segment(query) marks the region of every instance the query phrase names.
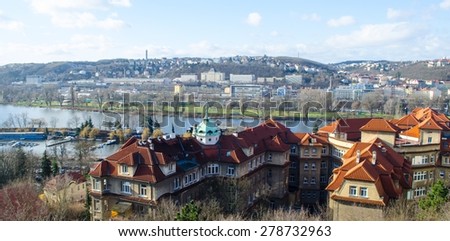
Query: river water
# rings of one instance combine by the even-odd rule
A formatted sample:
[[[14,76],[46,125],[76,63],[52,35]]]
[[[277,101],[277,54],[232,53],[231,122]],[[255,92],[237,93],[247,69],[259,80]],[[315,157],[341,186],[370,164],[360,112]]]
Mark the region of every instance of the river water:
[[[0,127],[20,127],[19,122],[30,122],[37,119],[45,121],[45,127],[56,128],[74,128],[90,118],[95,126],[101,129],[108,129],[102,124],[108,120],[113,122],[118,119],[127,126],[134,129],[139,127],[143,122],[138,115],[116,114],[87,111],[71,110],[55,108],[48,108],[28,107],[8,105],[0,105]],[[197,123],[201,122],[201,118],[154,115],[153,120],[161,124],[162,131],[166,133],[171,133],[172,129],[178,134],[182,134],[192,126]],[[221,127],[233,128],[252,127],[258,125],[261,120],[250,118],[241,118],[227,119],[219,118],[215,120],[222,125]],[[279,121],[295,132],[311,132],[314,125],[312,121],[305,123],[301,121],[287,120]],[[120,145],[111,145],[96,149],[94,153],[100,158],[107,156],[116,150]],[[45,142],[36,142],[37,145],[33,147],[24,147],[25,150],[32,151],[37,154],[43,153],[46,148]],[[68,150],[73,150],[73,141],[65,144]],[[9,145],[5,145],[0,148],[7,148]]]

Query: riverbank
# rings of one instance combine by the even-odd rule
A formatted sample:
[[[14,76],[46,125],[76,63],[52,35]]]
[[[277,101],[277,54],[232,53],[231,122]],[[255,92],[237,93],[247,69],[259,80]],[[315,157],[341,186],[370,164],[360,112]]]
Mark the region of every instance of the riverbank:
[[[395,118],[391,116],[381,113],[375,113],[371,114],[367,112],[360,112],[352,111],[340,112],[332,111],[328,112],[320,111],[311,111],[305,114],[301,111],[293,110],[282,110],[271,108],[270,113],[265,113],[263,109],[252,107],[245,108],[244,114],[239,106],[235,106],[232,108],[220,108],[210,107],[208,110],[208,117],[216,119],[237,119],[250,118],[265,119],[269,117],[275,120],[290,120],[294,121],[307,120],[313,121],[318,119],[320,120],[329,121],[341,118],[366,118],[370,117],[377,118]],[[178,116],[186,118],[204,118],[204,108],[199,106],[187,106],[176,108],[166,105],[160,106],[156,106],[151,111],[144,105],[138,107],[134,106],[123,108],[123,106],[109,106],[102,109],[91,103],[81,105],[77,105],[73,107],[68,105],[60,105],[57,103],[53,103],[49,107],[43,103],[36,103],[20,102],[13,104],[8,104],[14,106],[38,108],[45,108],[78,111],[92,112],[110,114],[122,114],[127,113],[130,115],[141,115],[146,116],[150,115],[167,116]]]

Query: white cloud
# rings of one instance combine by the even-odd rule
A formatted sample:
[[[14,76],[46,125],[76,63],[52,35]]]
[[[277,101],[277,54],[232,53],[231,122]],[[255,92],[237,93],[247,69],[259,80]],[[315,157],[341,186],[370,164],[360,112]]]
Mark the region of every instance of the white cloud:
[[[252,26],[256,26],[260,25],[260,24],[262,20],[262,16],[258,13],[257,12],[254,12],[250,13],[247,17],[247,21],[246,19],[247,24],[251,25]]]
[[[450,9],[450,0],[444,0],[440,3],[440,7],[444,9]]]
[[[278,32],[274,30],[275,31],[270,32],[270,35],[274,37],[276,37],[280,34]]]
[[[24,26],[24,25],[21,21],[13,20],[3,14],[3,13],[0,9],[0,29],[7,30],[11,30],[13,31],[22,29]]]
[[[24,26],[24,24],[22,22],[18,21],[6,21],[0,20],[0,29],[9,30],[19,30],[23,28]]]
[[[59,11],[77,10],[96,9],[104,9],[105,7],[102,0],[75,0],[77,1],[69,0],[31,0],[31,5],[34,10],[39,13],[44,14],[54,14]]]
[[[331,46],[339,48],[346,47],[365,47],[381,45],[386,44],[390,44],[407,39],[412,36],[415,32],[414,27],[404,21],[399,23],[379,24],[367,25],[363,26],[358,30],[351,33],[347,35],[337,35],[332,37],[327,40],[327,43]]]
[[[109,0],[109,2],[111,5],[125,7],[130,7],[131,5],[131,0]]]
[[[307,21],[319,22],[321,19],[320,15],[319,15],[316,13],[312,13],[310,14],[306,14],[302,15],[301,19]]]
[[[114,13],[107,17],[99,18],[98,16],[108,10],[107,4],[104,3],[103,0],[79,0],[75,1],[71,0],[31,0],[31,7],[38,13],[49,16],[53,25],[64,28],[83,28],[90,27],[106,29],[116,29],[126,26],[125,22],[117,17]],[[118,6],[129,6],[130,1],[110,0],[110,4]]]
[[[407,17],[411,15],[411,13],[405,11],[393,9],[394,8],[388,8],[387,11],[386,15],[387,19],[396,20],[394,19],[399,19]]]
[[[339,18],[335,19],[330,19],[327,23],[328,26],[333,27],[338,27],[350,25],[355,23],[355,19],[351,16],[350,16],[346,15],[348,16],[343,16]]]
[[[2,58],[0,61],[9,61],[1,64],[11,63],[36,62],[42,62],[65,61],[72,60],[76,61],[85,60],[96,61],[102,58],[106,58],[123,57],[121,56],[117,56],[112,50],[117,49],[111,39],[102,35],[74,35],[65,42],[35,44],[35,43],[14,42],[6,43],[0,46],[0,55]]]

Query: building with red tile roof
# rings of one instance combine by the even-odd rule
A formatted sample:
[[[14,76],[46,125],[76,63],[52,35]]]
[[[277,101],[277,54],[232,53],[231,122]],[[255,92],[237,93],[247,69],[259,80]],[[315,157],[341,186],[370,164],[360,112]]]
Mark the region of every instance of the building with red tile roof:
[[[144,141],[132,137],[115,153],[99,162],[90,172],[92,185],[92,216],[94,220],[105,220],[120,217],[124,218],[130,213],[147,214],[158,205],[161,199],[169,198],[180,204],[185,203],[193,199],[203,198],[219,190],[212,190],[211,182],[227,180],[236,180],[247,183],[245,191],[240,190],[237,201],[233,194],[233,200],[220,199],[232,208],[241,210],[250,207],[262,197],[275,204],[285,202],[288,194],[288,172],[290,160],[289,150],[300,141],[290,130],[283,125],[273,120],[268,120],[257,126],[231,135],[219,134],[216,142],[214,131],[208,134],[208,130],[216,128],[209,124],[209,119],[204,118],[205,128],[196,128],[197,136],[186,138],[179,137],[151,139]]]
[[[390,122],[384,119],[372,119],[360,128],[361,134],[361,142],[367,142],[375,138],[379,138],[383,140],[383,141],[391,146],[394,146],[396,138],[401,129]]]
[[[69,172],[55,176],[47,181],[44,187],[44,194],[47,201],[52,204],[63,202],[68,203],[76,203],[76,202],[84,204],[86,199],[87,189],[87,181],[85,177],[78,172]]]
[[[383,212],[382,208],[387,206],[391,200],[395,200],[401,198],[407,193],[404,191],[411,188],[411,163],[380,139],[375,139],[370,142],[358,142],[353,145],[342,158],[343,162],[342,166],[333,170],[333,175],[329,184],[326,189],[330,192],[330,196],[329,207],[333,214],[333,220],[377,220],[382,218]]]
[[[300,140],[297,145],[291,145],[291,165],[289,171],[289,189],[293,196],[291,201],[297,205],[304,205],[313,206],[318,204],[321,205],[327,203],[327,193],[325,190],[333,165],[333,159],[330,154],[330,146],[326,135],[323,135],[311,133],[297,133],[295,134]]]

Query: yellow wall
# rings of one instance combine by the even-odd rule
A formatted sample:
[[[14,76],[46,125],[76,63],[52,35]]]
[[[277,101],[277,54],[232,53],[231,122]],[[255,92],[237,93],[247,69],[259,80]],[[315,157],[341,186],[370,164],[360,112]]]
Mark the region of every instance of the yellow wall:
[[[382,140],[391,147],[395,145],[395,133],[385,132],[364,131],[363,131],[361,133],[361,142],[369,142],[376,138],[378,138]]]

